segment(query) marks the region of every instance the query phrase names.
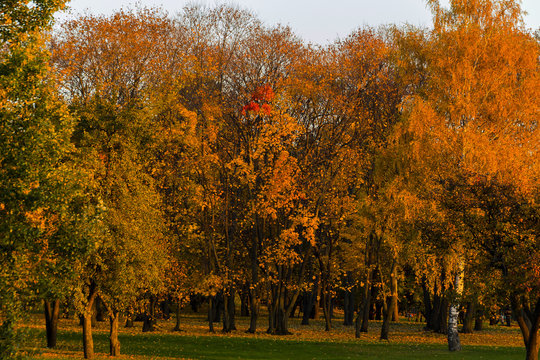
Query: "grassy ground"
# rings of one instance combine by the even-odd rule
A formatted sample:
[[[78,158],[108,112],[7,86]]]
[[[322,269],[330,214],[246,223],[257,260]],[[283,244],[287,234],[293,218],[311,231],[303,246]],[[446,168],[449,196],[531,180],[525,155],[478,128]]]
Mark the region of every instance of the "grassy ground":
[[[329,333],[325,332],[321,321],[313,321],[310,326],[299,326],[299,319],[292,319],[291,328],[293,335],[280,337],[266,334],[262,331],[255,335],[244,333],[247,326],[247,319],[238,319],[238,330],[230,334],[208,333],[204,317],[197,315],[190,315],[183,319],[183,331],[178,333],[170,331],[174,326],[172,321],[160,321],[157,333],[140,333],[140,323],[135,323],[136,328],[122,329],[120,336],[122,359],[323,359],[502,359],[524,359],[525,352],[521,342],[519,330],[515,327],[489,327],[484,331],[473,334],[460,334],[464,349],[458,353],[448,353],[445,336],[422,331],[422,324],[407,322],[393,323],[390,342],[382,342],[377,339],[381,323],[373,322],[370,326],[370,332],[355,340],[353,328],[341,326],[338,318],[335,322],[335,329]],[[73,359],[82,357],[82,339],[80,329],[74,320],[61,320],[57,348],[53,350],[46,349],[44,327],[40,318],[36,317],[27,326],[30,335],[26,350],[33,359]],[[107,323],[98,323],[94,333],[96,359],[111,358],[107,356],[108,346]],[[263,331],[265,319],[261,319],[260,326]]]

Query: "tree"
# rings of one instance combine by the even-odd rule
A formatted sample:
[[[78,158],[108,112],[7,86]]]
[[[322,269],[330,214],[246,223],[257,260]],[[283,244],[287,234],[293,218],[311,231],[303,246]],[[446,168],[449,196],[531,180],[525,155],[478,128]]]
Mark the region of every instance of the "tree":
[[[428,2],[434,16],[434,28],[424,54],[427,66],[428,79],[425,86],[428,91],[410,101],[409,128],[416,138],[413,151],[424,154],[422,161],[430,171],[426,172],[440,188],[462,181],[469,182],[478,177],[508,184],[534,199],[537,193],[538,155],[538,128],[537,124],[538,108],[535,102],[539,92],[538,45],[533,36],[524,29],[521,10],[518,3],[513,1],[457,1],[451,1],[450,9],[443,9],[437,0]],[[455,303],[451,306],[449,336],[449,346],[451,350],[460,348],[457,332],[457,314]],[[533,341],[525,341],[529,358],[537,356]],[[459,274],[462,266],[453,269]],[[466,259],[462,259],[453,263],[459,264]],[[456,276],[456,289],[459,282]]]
[[[73,149],[70,143],[73,121],[59,97],[48,63],[49,53],[46,47],[47,32],[51,27],[54,13],[64,6],[64,1],[36,1],[31,2],[5,1],[0,5],[0,139],[2,146],[0,153],[0,230],[1,237],[0,274],[0,330],[1,336],[0,353],[2,357],[15,355],[18,332],[15,328],[24,307],[34,300],[39,292],[62,292],[57,284],[58,277],[69,273],[67,262],[85,251],[84,244],[76,241],[67,229],[76,223],[75,217],[70,211],[77,207],[71,202],[76,195],[76,182],[81,180],[74,174],[69,158]],[[50,325],[48,335],[52,336],[54,325]],[[54,344],[53,338],[49,338],[49,346]],[[49,277],[50,281],[44,280],[43,274]],[[85,217],[81,214],[79,220]]]
[[[132,305],[139,295],[148,292],[153,295],[160,291],[166,259],[165,232],[159,199],[153,180],[146,171],[149,167],[144,156],[148,140],[156,129],[151,121],[151,113],[146,103],[149,86],[158,58],[154,57],[156,49],[153,45],[163,38],[162,33],[169,23],[166,18],[149,10],[142,10],[138,13],[118,13],[109,18],[82,17],[66,23],[53,43],[55,65],[65,76],[63,86],[72,111],[78,120],[74,134],[75,146],[88,154],[86,165],[96,182],[91,195],[103,208],[101,237],[95,239],[94,253],[83,266],[80,276],[79,310],[83,316],[83,339],[85,358],[93,358],[93,346],[90,322],[92,306],[98,293],[107,307],[111,323],[111,355],[119,355],[119,343],[117,338],[119,313]],[[129,33],[133,39],[125,37]]]

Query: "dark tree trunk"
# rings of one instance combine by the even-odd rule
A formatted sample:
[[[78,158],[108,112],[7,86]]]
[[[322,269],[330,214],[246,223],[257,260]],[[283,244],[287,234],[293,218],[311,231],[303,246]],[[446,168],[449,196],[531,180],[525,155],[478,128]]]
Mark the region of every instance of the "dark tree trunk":
[[[357,317],[355,323],[355,336],[358,338],[361,332],[368,332],[369,316],[369,310],[371,302],[371,283],[373,272],[371,269],[368,269],[366,275],[366,280],[363,289],[362,303],[358,312]]]
[[[483,329],[483,310],[479,309],[476,313],[475,320],[474,331],[482,331]]]
[[[394,313],[394,309],[396,306],[397,296],[394,295],[397,294],[397,258],[393,258],[392,265],[390,275],[390,288],[392,296],[389,297],[389,302],[386,311],[384,312],[383,323],[381,328],[381,332],[380,339],[383,340],[388,340],[390,324],[392,317]]]
[[[432,315],[433,311],[431,300],[431,296],[430,292],[427,287],[427,283],[425,277],[422,278],[422,282],[424,309],[424,315],[426,322],[426,329],[433,329]]]
[[[176,311],[175,326],[173,329],[173,331],[181,331],[180,324],[181,305],[181,300],[178,300],[176,306]]]
[[[56,345],[57,339],[58,319],[59,317],[60,301],[57,299],[52,301],[52,303],[46,300],[44,302],[44,309],[46,325],[47,347],[50,348],[54,348]]]
[[[150,332],[155,331],[155,320],[156,322],[155,313],[155,309],[157,300],[155,296],[151,296],[150,299],[147,312],[144,317],[143,323],[142,332]]]
[[[320,281],[317,281],[315,284],[314,296],[313,303],[313,310],[312,314],[311,319],[318,320],[320,315],[320,306],[321,292],[321,288]]]
[[[430,330],[432,330],[436,332],[439,332],[440,328],[440,316],[442,301],[442,297],[438,295],[435,293],[433,297],[433,306],[431,314],[430,324],[431,324]],[[436,288],[435,291],[436,293]]]
[[[519,297],[516,293],[511,296],[512,309],[520,328],[526,349],[526,360],[538,360],[539,348],[540,308],[540,298],[537,299],[534,309],[529,308],[529,303],[524,296]]]
[[[295,316],[296,310],[299,306],[300,302],[300,299],[296,299],[298,300],[294,303],[293,307],[289,316],[290,318],[294,318]]]
[[[272,287],[272,298],[269,304],[269,320],[267,332],[268,333],[276,335],[288,335],[292,333],[288,329],[288,321],[290,312],[294,304],[290,303],[285,305],[286,298],[286,294],[283,293],[283,284],[278,284],[273,286]],[[296,299],[290,300],[295,301]]]
[[[233,331],[231,330],[236,330],[235,322],[234,317],[235,315],[234,290],[231,290],[230,294],[223,295],[223,332],[227,333]]]
[[[209,332],[213,333],[214,332],[214,328],[213,324],[214,320],[214,297],[212,296],[209,297],[208,316],[209,328]]]
[[[109,337],[110,347],[110,356],[120,356],[120,343],[118,338],[119,316],[119,311],[112,311],[109,316],[110,324],[110,333]]]
[[[539,340],[538,325],[536,328],[532,330],[529,336],[529,343],[527,347],[526,348],[527,353],[526,354],[526,360],[536,360],[538,359],[539,349]]]
[[[347,291],[344,294],[344,323],[342,323],[346,326],[352,326],[354,323],[355,298],[354,290],[352,289]]]
[[[302,297],[302,318],[301,325],[309,325],[309,320],[313,307],[313,299],[312,292],[309,292],[305,291]]]
[[[332,298],[329,290],[324,292],[323,297],[323,313],[325,321],[325,331],[330,331],[332,327],[331,319],[332,305]]]
[[[438,322],[438,331],[436,332],[443,334],[447,334],[448,322],[449,307],[449,303],[447,299],[443,296],[441,301],[441,305],[439,313]]]
[[[102,303],[101,297],[97,296],[95,302],[96,315],[95,317],[96,321],[100,322],[104,322],[105,320],[105,312],[106,312]]]
[[[385,304],[385,300],[378,300],[379,290],[379,286],[374,285],[380,280],[379,268],[375,268],[372,277],[371,281],[370,300],[369,311],[369,315],[368,320],[382,320],[382,312],[383,304]]]
[[[240,316],[245,317],[249,316],[250,312],[249,311],[249,297],[250,299],[249,290],[249,286],[247,289],[243,288],[240,294],[240,298],[241,302],[240,307]]]
[[[463,324],[462,333],[472,333],[473,331],[473,324],[475,317],[475,306],[474,302],[468,302],[467,304],[465,316],[463,320]]]
[[[130,328],[134,326],[133,317],[134,316],[133,313],[129,312],[126,318],[125,328]]]
[[[259,311],[259,304],[257,295],[255,290],[254,288],[251,292],[250,299],[250,325],[248,331],[250,333],[256,333],[258,315]]]
[[[236,309],[235,302],[235,292],[233,288],[229,297],[228,309],[229,307],[229,324],[230,330],[237,330],[235,322]]]
[[[222,312],[224,307],[223,302],[223,293],[221,292],[214,297],[212,305],[213,309],[213,322],[220,322],[222,318]]]

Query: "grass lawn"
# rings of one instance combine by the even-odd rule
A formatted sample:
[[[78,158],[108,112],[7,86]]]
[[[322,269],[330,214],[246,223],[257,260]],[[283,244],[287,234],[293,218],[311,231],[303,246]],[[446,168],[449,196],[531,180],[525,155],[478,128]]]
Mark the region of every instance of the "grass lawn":
[[[159,331],[154,333],[141,333],[139,323],[132,329],[123,329],[120,336],[122,359],[326,359],[495,359],[508,360],[525,358],[525,348],[519,344],[519,332],[517,328],[491,327],[482,332],[471,335],[462,335],[463,351],[456,353],[448,352],[444,335],[428,333],[421,330],[421,324],[405,322],[394,324],[390,342],[381,342],[377,339],[380,323],[375,322],[371,325],[370,333],[357,340],[353,335],[353,329],[344,327],[336,323],[336,329],[326,334],[322,329],[322,323],[314,322],[308,327],[301,327],[293,321],[292,328],[294,335],[281,337],[268,335],[262,332],[256,335],[246,334],[241,330],[226,335],[221,333],[209,334],[203,318],[189,317],[184,320],[185,331],[178,333],[170,331],[173,326],[172,322],[160,322]],[[26,347],[30,357],[34,359],[67,359],[82,358],[82,338],[80,330],[75,322],[64,320],[60,328],[57,348],[53,350],[46,349],[44,328],[37,318],[29,326],[30,341]],[[111,359],[108,355],[108,344],[107,323],[99,323],[94,333],[96,359]],[[240,319],[239,328],[243,329],[243,323]]]

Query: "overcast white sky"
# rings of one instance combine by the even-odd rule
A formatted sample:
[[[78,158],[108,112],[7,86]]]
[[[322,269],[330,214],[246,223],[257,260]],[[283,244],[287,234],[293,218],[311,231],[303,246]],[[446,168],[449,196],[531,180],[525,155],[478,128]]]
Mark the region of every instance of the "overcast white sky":
[[[195,3],[206,4],[211,6],[223,2],[235,4],[253,11],[267,24],[274,24],[279,23],[291,26],[297,34],[307,41],[321,44],[325,44],[339,38],[345,37],[352,31],[362,25],[376,26],[380,24],[394,23],[395,24],[408,23],[421,26],[429,26],[431,22],[430,12],[426,8],[424,0],[235,0],[231,1],[201,0],[197,1],[177,0],[138,0],[138,4],[144,6],[154,6],[161,7],[172,14],[176,14],[188,3]],[[122,7],[134,7],[135,1],[131,0],[73,0],[68,4],[72,12],[78,13],[86,11],[96,14],[109,14]],[[540,29],[540,0],[522,0],[522,9],[529,13],[525,18],[527,26],[533,29]],[[449,0],[443,0],[442,4],[447,4]]]

